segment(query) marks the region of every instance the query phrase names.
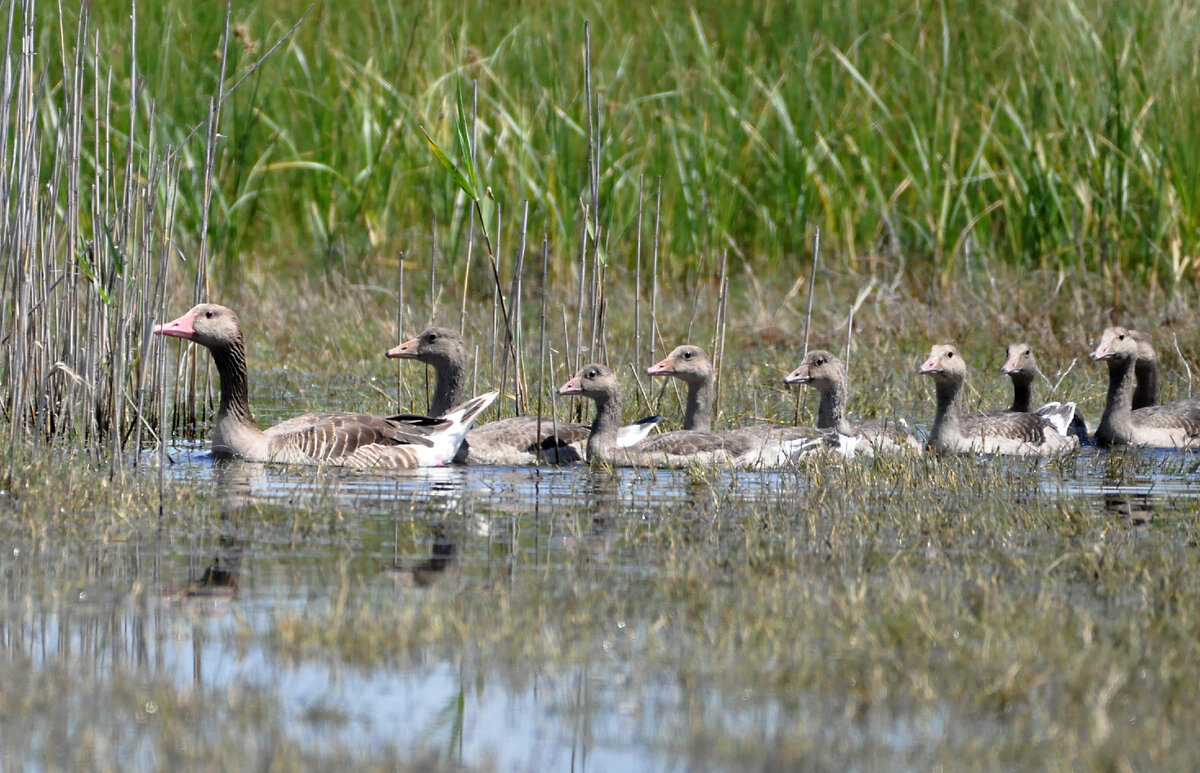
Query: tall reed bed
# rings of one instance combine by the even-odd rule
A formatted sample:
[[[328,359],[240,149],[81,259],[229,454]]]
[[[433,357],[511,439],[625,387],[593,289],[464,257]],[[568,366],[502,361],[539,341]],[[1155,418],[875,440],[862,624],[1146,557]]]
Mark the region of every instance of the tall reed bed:
[[[208,253],[203,231],[199,241],[178,238],[181,191],[203,190],[198,209],[206,214],[213,184],[219,122],[224,96],[224,72],[214,95],[195,103],[197,122],[185,133],[163,128],[157,103],[147,92],[147,75],[140,67],[138,6],[132,3],[121,38],[123,59],[114,67],[111,31],[95,27],[90,3],[84,3],[74,15],[55,13],[55,6],[39,7],[34,0],[12,0],[3,5],[5,69],[0,74],[0,270],[3,286],[0,314],[0,339],[3,343],[3,402],[10,475],[26,438],[37,436],[107,453],[115,464],[124,448],[156,437],[164,424],[165,396],[159,385],[168,382],[161,346],[152,346],[150,321],[163,318],[167,298],[184,294],[170,286],[169,263],[192,260],[195,299],[208,296]],[[228,23],[218,43],[230,40]]]

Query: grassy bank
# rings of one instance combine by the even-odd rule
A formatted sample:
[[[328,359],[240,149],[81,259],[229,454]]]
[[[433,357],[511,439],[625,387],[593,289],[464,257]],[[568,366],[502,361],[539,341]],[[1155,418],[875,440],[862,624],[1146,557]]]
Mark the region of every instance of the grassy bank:
[[[970,5],[855,1],[833,10],[823,3],[757,3],[733,9],[678,6],[658,10],[604,2],[585,8],[545,0],[519,9],[441,3],[316,5],[285,44],[230,97],[221,112],[210,236],[221,263],[282,268],[371,263],[430,252],[436,223],[440,251],[456,266],[464,261],[465,202],[431,156],[420,126],[441,142],[450,139],[454,81],[478,85],[478,152],[483,177],[512,221],[521,200],[531,202],[531,233],[548,233],[557,255],[577,250],[586,204],[590,207],[585,22],[590,22],[591,81],[597,141],[600,240],[618,263],[632,266],[638,207],[655,202],[661,180],[663,259],[676,272],[709,265],[726,246],[756,269],[779,268],[803,253],[813,229],[821,226],[832,254],[853,263],[928,262],[948,277],[975,251],[1012,265],[1152,272],[1172,281],[1193,280],[1200,211],[1194,115],[1200,103],[1195,77],[1200,23],[1191,4],[1052,3],[1035,7],[1004,0]],[[124,128],[132,51],[142,87],[135,101],[141,121],[154,115],[156,142],[174,145],[208,117],[208,99],[240,78],[306,12],[305,2],[286,2],[270,8],[234,7],[227,41],[223,6],[139,6],[135,48],[125,5],[94,7],[88,58],[121,98],[93,129]],[[203,134],[184,144],[180,225],[190,255],[203,219]],[[48,103],[59,97],[58,24],[48,12],[39,19],[36,38],[49,66]],[[74,18],[64,21],[69,51]]]

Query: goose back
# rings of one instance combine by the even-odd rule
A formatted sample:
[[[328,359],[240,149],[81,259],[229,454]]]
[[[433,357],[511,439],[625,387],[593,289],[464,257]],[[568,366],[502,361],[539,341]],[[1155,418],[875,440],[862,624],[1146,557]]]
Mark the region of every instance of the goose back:
[[[1079,412],[1074,403],[1049,402],[1034,409],[1033,404],[1033,383],[1042,376],[1031,346],[1025,342],[1014,342],[1007,347],[1005,363],[1001,366],[1001,371],[1010,377],[1013,388],[1013,400],[1009,408],[1009,412],[1034,413],[1055,421],[1069,409],[1072,411],[1067,432],[1076,436],[1081,443],[1088,440],[1091,433],[1086,421]]]
[[[845,366],[836,356],[826,350],[812,350],[804,358],[801,364],[784,379],[785,384],[806,384],[816,388],[820,396],[818,409],[817,428],[833,430],[853,440],[852,446],[856,453],[871,454],[881,452],[918,451],[921,447],[920,442],[905,421],[892,419],[867,420],[852,426],[845,416],[847,397],[847,380]]]
[[[345,412],[314,413],[290,419],[264,431],[259,429],[249,409],[244,341],[238,317],[231,309],[215,304],[199,304],[174,321],[154,326],[153,333],[190,340],[209,349],[221,378],[221,401],[213,437],[213,452],[219,456],[235,456],[249,461],[331,465],[361,468],[404,468],[448,463],[475,417],[494,401],[496,393],[476,397],[442,419],[406,416],[387,417]]]
[[[768,424],[755,424],[718,433],[734,452],[738,466],[777,466],[800,456],[833,448],[844,450],[846,446],[838,444],[833,434],[808,428],[783,426]],[[675,348],[662,360],[647,369],[647,375],[679,378],[687,385],[687,394],[683,425],[684,430],[710,432],[714,407],[714,370],[711,361],[700,346],[684,344]],[[854,443],[848,447],[852,451]]]
[[[459,464],[526,465],[542,462],[569,463],[583,461],[589,429],[586,425],[544,417],[540,421],[535,417],[524,416],[506,418],[476,426],[468,433],[454,460]],[[389,358],[414,359],[435,368],[435,382],[430,411],[437,415],[460,400],[465,386],[468,367],[467,350],[464,340],[456,330],[442,327],[431,327],[386,352]],[[659,417],[651,417],[636,424],[619,428],[617,445],[632,444],[646,437]]]
[[[587,457],[590,462],[624,466],[682,467],[715,465],[739,467],[782,463],[808,451],[811,444],[817,441],[815,437],[765,433],[756,437],[749,434],[717,433],[694,430],[682,430],[657,434],[631,446],[621,448],[616,445],[616,428],[621,416],[620,390],[615,374],[604,365],[592,364],[583,367],[557,391],[559,395],[580,395],[596,403],[596,413],[587,445]]]
[[[1061,433],[1049,419],[1032,413],[1001,411],[967,413],[963,411],[961,391],[967,376],[967,366],[955,346],[948,345],[934,345],[919,372],[934,380],[937,402],[936,413],[928,444],[931,450],[950,453],[984,453],[1014,455],[1043,455],[1057,453],[1078,447],[1078,439]]]
[[[1168,448],[1200,448],[1200,398],[1190,398],[1167,404],[1133,409],[1134,369],[1139,356],[1139,343],[1127,328],[1111,327],[1105,330],[1097,347],[1090,355],[1091,360],[1107,363],[1109,382],[1104,413],[1096,432],[1096,441],[1103,446],[1131,445]]]

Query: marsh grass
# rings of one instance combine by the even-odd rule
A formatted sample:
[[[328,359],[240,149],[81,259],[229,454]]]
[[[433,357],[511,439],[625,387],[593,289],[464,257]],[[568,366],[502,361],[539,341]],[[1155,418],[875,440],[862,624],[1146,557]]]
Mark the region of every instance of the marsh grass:
[[[903,8],[861,1],[832,12],[812,4],[721,11],[598,6],[588,26],[578,10],[537,5],[514,25],[468,25],[478,6],[321,6],[309,25],[253,8],[146,6],[131,26],[117,5],[65,12],[61,28],[16,2],[0,124],[6,161],[3,234],[6,468],[0,499],[0,534],[27,557],[5,551],[7,642],[36,642],[37,618],[91,594],[80,630],[116,632],[124,671],[106,681],[70,663],[44,664],[33,686],[20,656],[0,668],[0,715],[79,716],[113,705],[165,706],[139,749],[151,762],[229,767],[232,749],[292,767],[395,765],[392,751],[314,750],[283,736],[268,691],[218,695],[148,679],[118,609],[148,609],[165,586],[190,586],[225,538],[247,543],[273,581],[316,603],[265,603],[267,626],[233,625],[231,648],[261,645],[280,660],[405,668],[436,659],[460,665],[469,681],[614,680],[639,708],[665,719],[652,745],[701,767],[836,765],[1109,768],[1191,768],[1200,633],[1194,455],[1072,454],[1045,463],[928,457],[809,462],[779,473],[654,472],[627,496],[607,470],[583,471],[565,501],[474,505],[384,501],[325,469],[286,479],[295,492],[249,482],[173,480],[164,443],[158,480],[125,464],[166,431],[207,438],[215,394],[204,355],[147,333],[207,295],[237,309],[246,330],[254,407],[262,424],[311,410],[425,410],[428,378],[409,362],[398,371],[381,356],[394,341],[435,321],[465,330],[476,388],[504,387],[503,414],[537,408],[564,419],[583,413],[553,393],[582,361],[606,360],[622,373],[628,419],[661,412],[673,428],[683,412],[678,389],[643,391],[632,376],[684,340],[707,346],[722,366],[719,427],[793,419],[796,395],[780,383],[809,345],[851,352],[851,415],[900,416],[927,428],[933,389],[914,372],[931,343],[958,342],[971,368],[970,407],[1006,406],[1010,385],[997,371],[1010,339],[1030,340],[1051,383],[1095,422],[1103,402],[1105,373],[1085,360],[1091,338],[1113,321],[1156,333],[1166,400],[1186,393],[1197,349],[1196,271],[1195,15],[1174,6]],[[11,753],[35,764],[65,743],[78,767],[109,765],[134,729],[116,714],[96,730],[58,724]],[[418,588],[385,578],[382,564],[425,559],[436,531],[458,539],[458,572]],[[613,710],[612,689],[563,708],[584,718]],[[800,422],[811,422],[817,397],[801,392]],[[337,708],[313,705],[314,721],[337,721]],[[823,241],[819,266],[806,254],[818,227]],[[462,764],[430,752],[430,768]],[[211,746],[183,739],[210,730]]]
[[[301,661],[331,650],[361,665],[421,663],[431,657],[452,657],[471,673],[492,674],[519,692],[534,678],[552,683],[568,674],[617,668],[628,675],[625,701],[640,704],[667,687],[682,689],[684,710],[667,712],[657,741],[687,758],[715,755],[715,768],[735,767],[746,757],[793,766],[815,754],[866,762],[891,752],[908,768],[931,763],[977,767],[1038,766],[1051,758],[1073,766],[1180,764],[1190,756],[1183,738],[1198,696],[1187,685],[1196,650],[1196,540],[1200,526],[1190,505],[1159,507],[1149,525],[1135,526],[1097,500],[1028,490],[1020,483],[1039,476],[1037,469],[998,469],[975,460],[917,460],[868,471],[856,464],[825,467],[822,479],[785,484],[788,496],[737,494],[717,486],[685,507],[638,502],[596,509],[581,532],[576,515],[513,516],[516,543],[502,549],[516,564],[497,576],[482,538],[465,536],[460,578],[419,592],[382,592],[370,576],[348,580],[334,609],[282,611],[271,624],[272,647]],[[565,542],[545,539],[556,531],[579,536]]]
[[[633,9],[609,2],[585,9],[540,2],[485,25],[471,22],[491,15],[481,4],[320,8],[288,44],[277,64],[257,73],[223,113],[208,234],[217,263],[231,269],[250,262],[307,270],[388,260],[434,220],[447,229],[447,260],[462,268],[473,205],[430,157],[420,126],[440,141],[453,135],[455,81],[478,83],[477,155],[481,176],[507,211],[529,200],[533,233],[546,232],[564,254],[587,232],[609,259],[629,268],[636,260],[626,234],[636,224],[642,181],[663,179],[663,258],[672,276],[714,265],[721,248],[758,271],[781,268],[802,257],[815,227],[822,227],[831,255],[867,272],[888,264],[929,265],[943,282],[962,273],[971,254],[1013,266],[1052,268],[1081,266],[1108,276],[1148,272],[1174,287],[1195,279],[1198,162],[1188,116],[1194,113],[1197,21],[1189,9],[1166,1],[1130,8],[1065,4],[1032,9],[1002,0],[973,9],[857,2],[838,15],[816,2],[735,9]],[[264,9],[233,7],[233,39],[222,45],[223,6],[188,9],[186,26],[175,6],[141,10],[138,66],[167,136],[205,120],[205,104],[181,83],[217,90],[223,74],[239,74],[309,6],[300,0]],[[193,236],[203,219],[200,179],[184,176],[179,218]],[[118,5],[91,10],[112,47],[127,49],[128,26]],[[112,62],[117,81],[129,75],[130,62]],[[53,24],[42,24],[36,34],[49,43]]]

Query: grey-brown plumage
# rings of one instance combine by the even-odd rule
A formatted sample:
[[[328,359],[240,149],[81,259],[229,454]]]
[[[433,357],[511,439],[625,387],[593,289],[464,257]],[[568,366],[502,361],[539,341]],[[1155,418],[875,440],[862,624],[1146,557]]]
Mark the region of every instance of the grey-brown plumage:
[[[1100,343],[1090,356],[1094,360],[1108,363],[1109,382],[1104,413],[1096,432],[1097,443],[1104,446],[1127,445],[1172,448],[1200,448],[1200,398],[1190,398],[1163,405],[1144,407],[1134,410],[1132,406],[1135,364],[1139,357],[1139,343],[1129,331],[1120,327],[1110,327],[1104,331]]]
[[[713,411],[714,379],[714,368],[704,350],[697,346],[686,344],[677,347],[662,360],[647,369],[647,375],[673,377],[682,380],[687,386],[686,403],[682,427],[686,430],[710,431]]]
[[[707,432],[711,430],[712,417],[714,410],[714,385],[715,371],[711,361],[702,348],[688,343],[677,347],[662,360],[647,369],[647,375],[673,377],[681,380],[687,385],[686,402],[682,429]],[[808,428],[765,424],[756,424],[728,430],[719,434],[730,436],[731,442],[748,443],[761,449],[770,459],[769,464],[781,463],[783,459],[775,459],[770,450],[782,443],[801,443],[814,440],[811,450],[816,451],[825,444],[814,441],[831,439],[832,435]],[[838,446],[849,453],[851,446]]]
[[[990,453],[1014,455],[1042,455],[1056,453],[1078,447],[1078,438],[1066,434],[1071,416],[1056,414],[1053,418],[1030,413],[1001,411],[967,413],[963,412],[961,391],[967,377],[967,366],[953,345],[935,345],[920,369],[920,373],[931,377],[935,383],[937,405],[934,423],[927,445],[933,451],[955,453]]]
[[[1135,330],[1127,330],[1128,335],[1137,343],[1137,355],[1134,367],[1135,384],[1131,404],[1133,410],[1158,405],[1158,369],[1156,352],[1148,335]]]
[[[199,304],[175,321],[154,327],[154,333],[191,340],[209,349],[221,379],[220,405],[212,442],[213,452],[219,456],[234,456],[251,461],[344,466],[359,468],[404,468],[444,464],[450,460],[474,418],[495,399],[496,393],[477,397],[440,419],[408,415],[384,416],[343,412],[331,412],[308,414],[290,419],[264,431],[259,429],[249,409],[245,348],[239,321],[234,311],[216,304]]]
[[[832,429],[845,436],[856,438],[856,452],[888,452],[921,450],[920,441],[903,420],[868,420],[853,426],[844,415],[847,398],[847,382],[845,368],[842,362],[829,351],[813,350],[806,355],[801,365],[783,380],[788,384],[810,384],[821,394],[818,409],[817,428]]]
[[[468,434],[454,460],[459,463],[482,464],[532,464],[540,460],[555,463],[569,463],[583,460],[589,429],[586,425],[544,417],[540,421],[534,416],[508,418],[476,426]],[[430,408],[432,415],[440,415],[459,401],[465,387],[468,359],[465,342],[457,330],[441,327],[430,327],[414,338],[404,342],[388,351],[389,358],[414,359],[433,367],[435,372],[435,386]],[[618,442],[623,445],[642,439],[649,433],[656,418],[621,428]]]
[[[1060,409],[1063,404],[1058,402],[1051,402],[1035,408],[1033,404],[1033,384],[1042,375],[1030,345],[1024,342],[1017,342],[1009,345],[1006,351],[1006,359],[1001,369],[1003,373],[1009,376],[1013,386],[1013,400],[1009,408],[1010,412],[1045,414]],[[1069,431],[1083,442],[1088,438],[1090,433],[1086,422],[1075,407],[1074,403],[1070,403],[1074,412]]]
[[[804,437],[793,437],[785,433],[765,432],[759,436],[684,430],[662,433],[625,448],[616,446],[616,431],[621,415],[620,391],[616,376],[608,367],[590,363],[559,389],[559,395],[579,395],[595,401],[596,413],[587,445],[587,460],[621,466],[660,466],[671,467],[714,464],[737,467],[778,465],[809,451],[814,446],[827,447],[831,441],[825,434],[810,430]]]

